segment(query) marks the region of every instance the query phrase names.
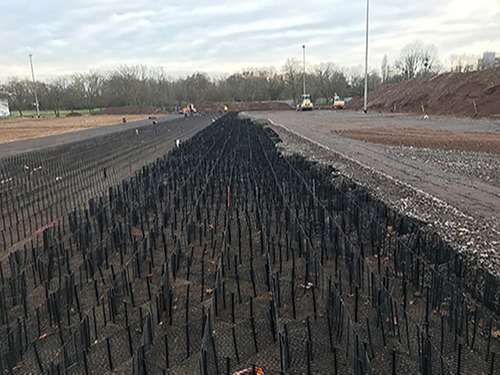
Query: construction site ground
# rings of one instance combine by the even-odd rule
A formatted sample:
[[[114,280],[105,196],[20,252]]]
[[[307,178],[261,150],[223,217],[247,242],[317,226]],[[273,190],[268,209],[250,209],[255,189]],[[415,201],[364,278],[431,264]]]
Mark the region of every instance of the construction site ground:
[[[500,255],[495,255],[499,248],[500,228],[500,120],[439,117],[434,117],[424,120],[421,116],[370,112],[366,115],[360,111],[336,111],[328,110],[303,113],[289,110],[243,112],[243,116],[248,116],[271,125],[284,141],[287,151],[303,153],[320,162],[333,165],[342,173],[360,183],[386,202],[434,226],[461,250],[484,263],[492,270],[497,268],[500,275]],[[37,138],[30,142],[22,142],[23,151],[40,148],[117,130],[122,127],[138,127],[153,123],[148,114],[138,115],[101,115],[55,118],[27,118],[2,120],[0,124],[0,140],[3,156],[20,152],[21,144],[12,141]],[[163,119],[177,119],[179,115],[158,115]],[[491,256],[479,257],[484,251],[491,252]],[[127,124],[121,123],[125,116]]]
[[[248,116],[271,125],[284,141],[287,151],[305,154],[311,158],[335,167],[342,173],[367,187],[371,192],[397,208],[432,225],[461,251],[486,265],[490,270],[500,274],[500,255],[495,254],[499,251],[500,226],[500,121],[491,119],[481,119],[434,117],[424,120],[421,116],[370,112],[366,115],[360,111],[336,111],[328,110],[303,113],[289,110],[243,112],[243,116]],[[99,115],[57,118],[7,119],[0,123],[0,140],[3,156],[19,152],[22,145],[12,141],[36,138],[33,142],[22,142],[23,151],[49,146],[107,132],[112,132],[121,127],[138,127],[153,123],[148,114],[138,115]],[[163,119],[177,119],[179,115],[158,115]],[[125,116],[127,124],[121,123]],[[63,137],[55,135],[65,133]]]
[[[9,363],[16,366],[13,373],[29,373],[33,369],[56,368],[65,373],[96,373],[114,372],[127,374],[125,367],[134,374],[167,373],[193,373],[199,358],[205,366],[205,373],[220,373],[212,365],[220,370],[223,362],[234,371],[236,363],[232,348],[241,348],[240,354],[244,360],[243,368],[257,363],[263,367],[277,370],[282,366],[278,342],[286,342],[286,358],[290,357],[289,374],[302,373],[312,364],[312,373],[325,373],[337,364],[337,356],[328,352],[329,341],[326,332],[332,331],[322,311],[326,311],[332,316],[345,318],[339,320],[342,334],[341,349],[345,343],[349,361],[361,350],[364,354],[359,358],[368,358],[368,348],[378,354],[370,356],[371,366],[377,373],[387,373],[392,363],[395,373],[418,373],[417,365],[421,362],[418,358],[423,346],[427,348],[423,357],[437,359],[440,351],[441,369],[445,360],[449,370],[440,373],[486,373],[485,369],[489,364],[489,352],[498,353],[499,326],[496,318],[487,320],[481,303],[471,306],[446,296],[450,289],[461,298],[467,295],[462,290],[475,292],[473,287],[467,290],[453,283],[455,278],[446,279],[446,283],[434,283],[423,292],[425,283],[431,283],[422,266],[422,276],[416,288],[409,291],[410,302],[406,308],[406,288],[402,304],[399,283],[410,272],[398,272],[396,258],[390,259],[392,238],[400,237],[409,243],[424,238],[420,232],[435,232],[462,255],[466,262],[467,269],[479,269],[500,277],[499,237],[500,231],[500,122],[493,120],[476,120],[432,117],[424,121],[421,117],[402,115],[380,115],[375,111],[365,114],[359,111],[316,111],[305,113],[288,111],[247,112],[239,113],[244,119],[249,117],[274,130],[265,132],[274,140],[268,144],[267,136],[255,137],[253,143],[249,142],[251,131],[262,132],[247,121],[236,121],[235,115],[229,114],[216,121],[216,115],[207,114],[184,119],[178,115],[159,116],[157,125],[145,116],[134,122],[130,119],[124,125],[119,115],[115,125],[16,142],[0,144],[0,157],[64,144],[51,159],[46,157],[41,158],[47,167],[38,160],[46,150],[11,158],[16,177],[4,180],[11,210],[3,220],[3,227],[13,228],[3,240],[11,245],[5,256],[18,261],[22,257],[39,257],[45,249],[43,245],[65,240],[60,247],[46,246],[48,251],[71,249],[76,242],[92,251],[94,259],[100,259],[105,273],[84,273],[88,263],[72,257],[72,263],[62,267],[72,267],[81,279],[68,277],[68,283],[59,281],[59,286],[46,300],[60,307],[67,322],[57,322],[57,331],[48,305],[42,305],[43,295],[42,276],[29,278],[30,274],[8,270],[14,281],[27,275],[30,287],[24,301],[27,322],[23,326],[19,318],[14,330],[9,323],[22,310],[17,298],[9,298],[9,318],[3,326],[7,332],[12,332],[1,353],[8,353]],[[291,219],[285,213],[278,215],[272,204],[257,205],[261,199],[274,203],[280,199],[292,208],[288,211],[298,216],[297,223],[330,223],[337,221],[344,223],[340,228],[348,228],[351,221],[365,219],[370,229],[380,215],[381,237],[376,239],[387,243],[387,257],[368,255],[355,267],[361,280],[368,280],[369,273],[360,270],[371,270],[371,283],[360,282],[359,295],[360,316],[358,320],[358,287],[353,290],[351,285],[355,275],[347,265],[352,256],[346,249],[357,249],[356,244],[361,244],[359,252],[364,251],[363,236],[372,232],[360,224],[350,235],[360,237],[349,246],[333,240],[335,235],[326,236],[327,231],[317,230],[317,244],[321,242],[319,237],[330,242],[323,247],[332,252],[344,247],[345,253],[340,264],[333,256],[324,260],[326,273],[308,272],[311,260],[319,261],[320,254],[302,250],[303,236],[288,238],[288,234],[301,230],[301,225],[280,228]],[[370,295],[376,294],[381,301],[382,289],[373,293],[373,287],[380,284],[396,297],[394,306],[400,310],[405,305],[411,324],[399,318],[397,310],[391,317],[388,311],[392,310],[393,302],[385,305],[387,315],[382,318],[380,306],[370,305]],[[276,147],[285,155],[298,154],[320,164],[332,166],[333,168],[320,168],[325,174],[298,173],[297,179],[289,177],[302,163],[300,158],[292,163],[276,153],[274,142],[278,142]],[[162,264],[173,266],[181,258],[182,265],[173,281],[173,293],[168,296],[170,307],[161,304],[156,296],[168,289],[169,276],[163,278]],[[273,322],[273,307],[267,303],[280,295],[284,306],[280,311],[280,322],[288,326],[282,339],[276,341]],[[344,282],[343,294],[330,293],[328,309],[316,310],[316,290],[328,291],[328,287],[336,289]],[[228,220],[213,207],[218,207],[211,200],[222,202],[222,207],[239,207],[242,214],[246,204],[248,214],[237,220]],[[267,246],[267,265],[263,256],[265,225],[269,225],[274,235],[283,239],[287,246]],[[452,260],[439,265],[426,265],[426,272],[432,272],[432,281],[445,279],[442,273],[448,267],[458,273],[452,266],[459,263]],[[103,243],[103,236],[112,241],[118,240],[120,232],[126,246],[116,246],[108,258],[112,267],[107,267],[107,246],[93,246],[93,240]],[[319,214],[331,205],[308,204],[320,198],[329,199],[332,207],[334,203],[341,207],[339,219],[333,216],[324,217]],[[128,232],[121,230],[122,208],[108,216],[100,213],[109,212],[123,200],[133,209],[122,226],[131,228]],[[201,193],[207,188],[208,204],[202,207],[213,208],[206,219],[194,220],[198,203],[203,202]],[[396,230],[402,229],[400,235],[395,233],[385,204],[403,214]],[[30,181],[32,174],[26,175],[25,169],[33,170],[33,180],[40,177],[43,196],[21,188],[33,188],[38,186],[17,181]],[[139,259],[150,250],[148,266],[123,259],[122,247]],[[377,207],[372,210],[349,210],[348,197],[352,192],[357,204],[370,203]],[[347,194],[339,194],[335,203],[330,199],[338,194],[333,190],[322,191],[320,187],[324,181],[344,187]],[[439,310],[430,311],[430,289],[436,294],[445,289]],[[168,199],[168,210],[161,209],[160,204],[168,189],[179,193],[179,199]],[[458,333],[457,310],[465,311],[464,316],[471,325]],[[176,236],[183,232],[197,249],[183,246],[183,256]],[[67,211],[80,201],[90,203],[82,208],[96,214],[85,215],[83,209],[69,216]],[[489,281],[490,288],[484,287],[484,294],[493,305],[498,290],[491,287],[497,283]],[[159,155],[164,155],[172,149],[177,158],[162,161],[172,169],[161,169]],[[422,247],[446,255],[447,248],[433,245],[433,241],[423,242]],[[419,219],[423,225],[411,226],[415,233],[403,233],[410,224],[405,215]],[[34,237],[43,233],[42,242],[21,243],[18,239],[29,238],[35,228]],[[424,320],[429,327],[428,344],[423,345],[420,340]],[[388,325],[392,326],[393,342],[387,348],[384,330]],[[40,201],[49,208],[46,214],[33,215],[36,201],[40,208]],[[276,280],[281,280],[281,287],[272,290],[269,275],[276,271]],[[75,297],[73,307],[58,295],[68,296],[77,290],[80,297]],[[243,239],[243,256],[237,254],[236,237],[249,239],[248,244]],[[25,225],[14,225],[13,217],[20,215],[22,221],[26,217],[29,224],[27,232]],[[214,250],[232,236],[234,241],[231,247],[223,245],[220,257]],[[189,225],[177,227],[178,219],[185,213],[190,220]],[[142,348],[152,343],[152,349],[139,355],[134,354],[133,347]],[[464,279],[480,289],[480,284],[468,271]],[[299,293],[294,293],[296,273],[307,277],[298,284]],[[215,307],[214,318],[205,320],[207,306]],[[161,226],[161,233],[167,232],[168,236],[156,236],[159,217],[166,227]],[[15,286],[22,284],[16,281],[9,284],[9,296],[15,296]],[[451,323],[455,321],[454,335],[448,328],[443,330],[445,320]],[[334,277],[333,270],[341,276],[333,285],[326,276]],[[226,141],[234,130],[242,132],[230,142]],[[253,348],[248,338],[252,336],[262,351]],[[259,245],[262,256],[249,256]],[[341,303],[338,310],[333,310],[335,295]],[[491,356],[491,373],[496,373],[495,359]],[[416,257],[407,270],[414,269],[420,260]],[[339,362],[342,369],[351,366],[342,358]],[[46,256],[48,269],[52,269],[53,258]],[[34,264],[30,258],[23,262],[12,262],[9,264]],[[406,341],[396,340],[400,333],[399,326],[404,337],[406,331]],[[89,351],[81,351],[78,346],[88,343]],[[217,235],[210,241],[208,234],[212,228]],[[366,324],[368,338],[363,338],[361,331]],[[92,220],[92,225],[82,225],[87,216]],[[364,193],[365,189],[373,196],[382,200],[383,204]],[[210,139],[217,139],[218,147],[211,147]],[[232,146],[231,153],[224,154],[219,151]],[[435,345],[440,332],[441,351]],[[363,373],[356,361],[354,373]],[[155,342],[148,335],[152,328],[155,332]],[[166,317],[167,311],[173,324],[159,318]],[[176,147],[176,139],[182,139],[184,145]],[[48,170],[63,171],[54,177]],[[39,309],[42,313],[42,324],[37,320]],[[292,257],[281,255],[283,249],[290,253]],[[227,307],[235,305],[236,298],[236,314]],[[237,303],[240,293],[240,281],[243,300]],[[227,283],[219,285],[223,277],[227,277]],[[476,326],[479,331],[474,349]],[[385,268],[393,261],[395,269]],[[407,342],[408,351],[399,344]],[[66,227],[68,236],[60,236]],[[313,225],[309,225],[311,234],[315,233]],[[81,311],[86,312],[86,318],[82,320]],[[199,209],[199,215],[205,215],[205,210]],[[67,352],[60,357],[61,347]],[[74,171],[78,172],[76,179],[71,176]],[[257,232],[253,225],[260,222]],[[182,177],[176,180],[174,171]],[[145,241],[139,247],[138,238]],[[457,335],[462,337],[457,347]],[[169,348],[172,361],[169,368]],[[56,283],[57,273],[51,275]],[[214,326],[205,323],[215,320]],[[17,189],[9,189],[11,182]],[[87,360],[93,370],[88,371]],[[281,262],[286,272],[281,273]],[[387,284],[382,275],[393,284]],[[196,135],[204,129],[210,131]],[[76,237],[71,228],[80,234]],[[469,346],[469,336],[474,337]],[[64,162],[68,158],[74,164]],[[224,268],[227,276],[221,276]],[[317,279],[309,283],[309,277]],[[354,330],[351,320],[357,324]],[[188,141],[194,136],[196,142]],[[343,241],[350,240],[346,234]],[[338,273],[336,263],[341,265]],[[82,120],[78,117],[67,120]],[[43,132],[34,132],[39,137]],[[148,212],[147,204],[153,208]],[[312,211],[314,215],[304,216]],[[33,251],[26,251],[28,245]],[[481,355],[487,352],[485,360]],[[280,193],[275,197],[270,196],[275,193]],[[462,353],[462,340],[465,345]],[[112,152],[106,154],[108,147]],[[23,250],[19,244],[26,245]],[[164,246],[158,246],[161,240]],[[418,328],[413,322],[419,322]],[[278,176],[284,177],[280,182]]]
[[[281,148],[288,153],[296,152],[320,163],[331,165],[343,174],[365,187],[374,195],[399,211],[422,220],[462,254],[472,267],[478,267],[500,276],[500,121],[442,117],[425,119],[420,116],[398,115],[380,115],[376,112],[365,114],[360,111],[325,111],[312,112],[278,111],[243,113],[272,127],[283,141]]]
[[[99,114],[101,115],[89,115],[61,117],[23,118],[2,119],[0,122],[0,143],[6,143],[21,140],[74,132],[110,125],[123,123],[123,117],[128,122],[142,121],[147,119],[151,115],[146,114],[126,115],[121,114],[113,115]]]

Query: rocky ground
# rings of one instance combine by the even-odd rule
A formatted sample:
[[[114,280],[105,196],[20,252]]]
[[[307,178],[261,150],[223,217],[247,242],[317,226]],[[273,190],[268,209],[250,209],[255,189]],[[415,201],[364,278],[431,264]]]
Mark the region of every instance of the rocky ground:
[[[316,112],[309,116],[301,113],[273,112],[246,114],[272,127],[283,141],[280,145],[284,153],[298,153],[318,162],[331,165],[342,174],[366,188],[377,197],[400,212],[419,219],[461,253],[471,267],[488,271],[500,277],[500,172],[500,121],[489,121],[473,123],[475,135],[468,134],[465,120],[443,119],[425,122],[417,118],[369,116],[354,112],[346,113]],[[453,134],[466,133],[461,142],[451,147]],[[424,148],[419,134],[426,134],[427,138],[430,132],[432,141]],[[474,144],[475,150],[488,152],[468,152]],[[399,124],[399,126],[387,128],[387,124]],[[378,137],[370,136],[376,129]]]

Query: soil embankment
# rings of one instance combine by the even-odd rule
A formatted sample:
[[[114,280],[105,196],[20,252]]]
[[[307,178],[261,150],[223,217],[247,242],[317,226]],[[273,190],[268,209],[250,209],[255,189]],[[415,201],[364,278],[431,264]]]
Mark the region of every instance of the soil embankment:
[[[418,113],[433,115],[443,115],[459,117],[486,117],[500,119],[500,67],[481,71],[466,73],[445,73],[431,77],[421,78],[394,84],[385,84],[368,94],[368,109],[382,111]],[[345,106],[349,109],[363,109],[363,97],[356,97]]]

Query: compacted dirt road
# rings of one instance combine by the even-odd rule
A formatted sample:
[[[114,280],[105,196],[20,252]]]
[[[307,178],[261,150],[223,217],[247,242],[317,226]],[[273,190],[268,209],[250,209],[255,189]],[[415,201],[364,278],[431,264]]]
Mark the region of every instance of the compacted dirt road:
[[[481,264],[491,272],[500,275],[500,135],[500,121],[445,118],[423,119],[415,116],[368,114],[352,111],[324,111],[304,113],[291,111],[248,112],[241,114],[270,125],[283,141],[282,147],[285,152],[296,152],[321,163],[332,165],[342,174],[351,178],[388,204],[399,211],[419,219],[431,227],[475,264]]]

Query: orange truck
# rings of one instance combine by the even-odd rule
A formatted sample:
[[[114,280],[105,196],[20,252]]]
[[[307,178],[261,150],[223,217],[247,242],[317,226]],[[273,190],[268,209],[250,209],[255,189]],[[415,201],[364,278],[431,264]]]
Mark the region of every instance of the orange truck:
[[[344,109],[345,105],[345,101],[340,98],[337,94],[336,91],[333,96],[333,100],[332,107],[334,109]]]

